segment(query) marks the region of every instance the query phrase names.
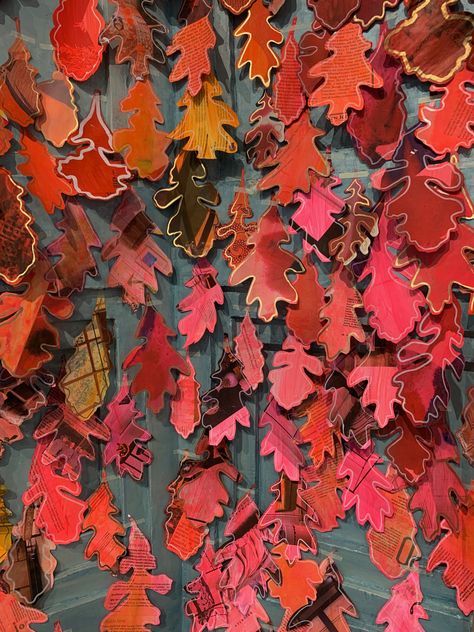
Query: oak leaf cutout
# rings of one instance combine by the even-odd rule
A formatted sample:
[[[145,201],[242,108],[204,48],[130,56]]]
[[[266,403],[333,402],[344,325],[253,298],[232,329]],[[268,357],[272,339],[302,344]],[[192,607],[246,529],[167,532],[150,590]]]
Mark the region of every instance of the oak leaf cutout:
[[[285,140],[285,127],[282,121],[278,119],[276,112],[273,106],[271,98],[265,90],[257,103],[257,108],[253,111],[249,117],[249,121],[252,126],[246,133],[244,137],[244,142],[247,148],[247,160],[257,169],[263,168],[267,160],[275,158],[280,145]]]

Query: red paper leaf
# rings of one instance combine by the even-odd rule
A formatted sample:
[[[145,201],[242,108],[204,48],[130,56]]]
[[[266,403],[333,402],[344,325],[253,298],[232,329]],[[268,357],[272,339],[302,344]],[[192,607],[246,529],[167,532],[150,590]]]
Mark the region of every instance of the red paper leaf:
[[[315,396],[302,404],[302,406],[295,412],[299,416],[307,416],[306,422],[300,429],[301,443],[311,443],[308,454],[316,468],[320,468],[323,464],[327,456],[335,457],[338,432],[333,425],[329,423],[328,416],[332,402],[332,393],[325,390],[321,383],[315,382]]]
[[[98,40],[105,23],[103,17],[97,9],[98,0],[59,0],[59,4],[53,14],[54,27],[49,35],[55,51],[55,58],[58,65],[65,75],[79,81],[85,81],[95,73],[101,63],[104,47]]]
[[[425,629],[419,621],[421,619],[426,620],[430,619],[428,615],[421,604],[423,597],[420,587],[419,573],[415,571],[410,573],[404,581],[392,587],[391,592],[391,597],[377,614],[376,624],[388,624],[384,632],[397,632],[400,630],[410,630],[410,632],[424,632]]]
[[[464,364],[461,351],[464,339],[464,332],[461,322],[461,311],[458,301],[446,307],[438,316],[426,311],[416,330],[416,338],[409,340],[399,349],[398,356],[400,369],[394,379],[394,383],[399,386],[399,395],[403,408],[414,423],[421,423],[437,417],[448,405],[450,393],[446,372],[450,367],[459,380]]]
[[[52,78],[37,85],[41,100],[42,110],[41,114],[35,119],[36,128],[43,134],[44,138],[57,147],[62,147],[68,139],[78,128],[77,108],[74,97],[74,87],[68,77],[59,70],[55,70],[52,74]]]
[[[131,175],[128,169],[124,164],[112,161],[109,157],[113,153],[112,135],[102,117],[100,106],[100,94],[95,92],[89,113],[82,121],[76,135],[68,140],[71,144],[76,145],[77,149],[67,157],[58,161],[58,172],[72,182],[77,193],[93,199],[111,199],[127,189],[126,180],[130,179]]]
[[[289,330],[303,345],[309,345],[317,340],[320,331],[322,326],[319,316],[319,312],[324,303],[324,290],[318,282],[318,269],[311,261],[310,256],[305,256],[303,263],[306,271],[302,274],[297,276],[296,280],[293,285],[298,295],[298,303],[295,305],[289,305],[287,310],[286,319],[286,324]]]
[[[468,496],[467,509],[459,507],[458,515],[459,521],[459,530],[453,530],[445,520],[441,524],[442,529],[446,532],[441,540],[432,551],[427,562],[427,571],[432,572],[434,568],[442,564],[446,566],[443,572],[443,579],[446,585],[456,589],[457,604],[461,611],[467,616],[474,610],[474,592],[473,588],[474,574],[472,560],[474,529],[473,530],[474,511],[473,492],[471,491]]]
[[[313,380],[310,376],[320,376],[323,372],[323,365],[319,359],[309,354],[306,347],[294,337],[290,335],[283,341],[281,350],[275,353],[272,364],[274,369],[269,372],[268,380],[272,383],[271,392],[279,405],[288,410],[300,404],[314,391],[315,387]]]
[[[176,391],[176,382],[171,371],[174,369],[187,376],[189,368],[186,362],[170,343],[168,338],[176,336],[175,332],[167,327],[162,316],[152,306],[146,306],[143,315],[136,332],[136,338],[144,338],[143,343],[133,349],[123,361],[123,370],[139,365],[139,369],[132,381],[131,390],[132,396],[143,391],[148,393],[147,405],[156,415],[164,407],[164,394],[175,395]]]
[[[14,595],[0,592],[0,606],[2,614],[2,622],[0,623],[2,631],[7,632],[15,629],[22,630],[22,632],[34,632],[30,624],[44,623],[48,621],[48,615],[37,609],[24,606],[16,599]]]
[[[118,39],[119,43],[115,56],[115,63],[119,64],[129,61],[131,62],[130,72],[135,79],[143,81],[149,74],[149,61],[155,61],[164,64],[165,58],[162,50],[153,39],[154,33],[166,33],[165,27],[146,11],[145,5],[150,0],[141,0],[140,5],[145,16],[139,10],[139,0],[113,0],[117,8],[111,19],[100,34],[99,43],[111,43]]]
[[[361,90],[361,85],[380,89],[383,85],[383,78],[377,74],[364,54],[371,48],[370,42],[363,37],[361,27],[354,23],[349,23],[333,34],[326,44],[327,49],[333,51],[332,55],[316,64],[310,71],[311,76],[315,78],[320,77],[324,79],[323,84],[315,88],[309,99],[310,107],[329,105],[327,116],[328,120],[334,125],[340,125],[348,119],[348,109],[361,110],[364,106],[364,101]]]
[[[251,319],[247,308],[245,316],[240,325],[240,333],[234,338],[235,346],[235,355],[242,365],[245,377],[251,388],[254,390],[264,381],[263,369],[265,365],[265,359],[262,352],[263,344],[258,338],[256,328]]]
[[[405,96],[402,86],[402,67],[399,62],[388,55],[384,48],[384,41],[388,28],[385,23],[381,28],[376,48],[372,54],[369,61],[376,74],[382,78],[383,86],[374,90],[363,88],[362,92],[364,104],[362,110],[351,112],[347,122],[347,129],[355,141],[359,155],[372,167],[378,166],[385,161],[391,159],[399,143],[404,130],[407,114],[405,106]]]
[[[297,120],[303,111],[306,105],[306,99],[300,77],[302,67],[299,58],[299,48],[294,36],[294,32],[296,25],[296,19],[295,17],[281,53],[281,65],[276,75],[273,87],[273,104],[278,118],[287,126]]]
[[[273,454],[273,458],[274,468],[277,473],[283,473],[292,481],[298,481],[300,477],[300,469],[305,463],[304,455],[298,447],[298,443],[302,442],[297,428],[287,413],[279,407],[275,398],[269,395],[269,402],[259,421],[259,428],[269,427],[268,431],[260,445],[260,456],[267,456]]]
[[[325,347],[327,359],[334,360],[339,353],[349,354],[352,339],[362,342],[365,340],[365,334],[355,310],[363,306],[359,291],[352,285],[350,271],[340,266],[330,275],[331,283],[325,294],[328,300],[325,305],[320,311],[320,320],[326,321],[318,336],[318,342]]]
[[[313,22],[313,29],[304,33],[301,37],[299,43],[300,54],[299,57],[302,68],[300,74],[300,78],[306,93],[309,96],[321,82],[321,78],[316,78],[312,77],[311,72],[312,67],[329,56],[330,52],[326,47],[326,43],[331,36],[331,33],[321,28],[318,22]]]
[[[88,543],[84,552],[84,557],[89,560],[96,555],[99,568],[103,570],[116,570],[118,559],[126,553],[127,549],[123,543],[116,538],[125,536],[125,529],[115,516],[118,514],[118,508],[113,504],[114,498],[107,481],[103,480],[99,486],[87,500],[87,513],[84,519],[82,527],[82,531],[93,530],[93,534]]]
[[[249,118],[252,128],[245,133],[244,142],[246,146],[252,145],[247,148],[247,159],[257,169],[263,168],[267,160],[275,158],[279,148],[279,144],[283,142],[285,138],[285,131],[283,122],[279,121],[273,107],[271,97],[264,91],[262,96],[257,103],[257,109],[251,114]]]
[[[383,493],[383,490],[388,491],[392,489],[392,483],[375,466],[383,462],[375,452],[367,451],[357,451],[350,449],[345,453],[344,458],[337,471],[337,478],[349,477],[343,493],[342,500],[343,506],[346,511],[355,505],[357,522],[362,526],[368,521],[373,529],[379,532],[384,530],[384,519],[393,515],[393,505]]]
[[[48,442],[43,439],[37,442],[29,474],[30,487],[24,493],[22,497],[23,502],[26,506],[40,500],[40,507],[36,516],[36,523],[55,544],[67,544],[79,540],[84,513],[87,507],[86,503],[78,498],[81,491],[81,484],[76,480],[71,480],[56,474],[51,463],[45,464],[43,461]]]
[[[149,572],[157,568],[156,557],[152,554],[150,544],[138,527],[135,521],[131,518],[131,527],[127,551],[127,555],[120,561],[119,572],[124,575],[132,571],[126,579],[114,582],[109,588],[104,601],[104,607],[110,612],[102,620],[100,626],[100,632],[121,632],[125,629],[133,627],[139,632],[145,632],[149,629],[148,625],[160,625],[161,612],[159,608],[150,601],[148,590],[164,596],[171,590],[172,581],[166,574],[153,575]]]
[[[324,176],[328,176],[330,172],[329,164],[315,144],[315,139],[325,135],[320,129],[312,126],[308,111],[304,111],[300,118],[287,128],[285,132],[285,139],[287,144],[281,147],[274,158],[268,158],[261,166],[273,168],[258,182],[257,189],[263,191],[274,188],[279,189],[274,199],[278,204],[286,205],[292,202],[294,193],[298,190],[308,193],[312,182],[311,174],[316,174]]]
[[[156,126],[164,123],[164,118],[159,108],[161,101],[154,91],[150,80],[137,81],[130,88],[127,96],[120,103],[120,112],[131,112],[128,121],[128,127],[113,131],[112,145],[116,152],[124,154],[125,163],[129,169],[136,170],[140,178],[144,178],[154,181],[159,180],[165,173],[169,163],[169,159],[166,151],[171,142],[166,132],[158,130]]]
[[[272,203],[258,221],[257,230],[248,238],[248,244],[254,247],[244,260],[231,274],[229,278],[229,285],[234,286],[251,278],[251,281],[246,301],[249,306],[255,301],[259,302],[258,316],[268,323],[278,315],[277,303],[281,301],[292,304],[296,303],[298,299],[296,291],[288,279],[288,272],[302,272],[301,263],[297,257],[290,252],[283,249],[280,244],[289,243],[290,239],[280,217],[276,204]]]
[[[208,52],[214,49],[216,42],[216,37],[208,15],[206,15],[200,19],[184,26],[176,33],[166,51],[167,56],[172,55],[179,51],[181,55],[169,76],[169,82],[181,81],[184,77],[188,79],[186,89],[193,98],[199,93],[202,87],[202,76],[211,74],[211,65]]]
[[[144,467],[152,462],[153,456],[150,450],[143,445],[151,439],[151,434],[146,430],[138,425],[137,421],[144,416],[135,406],[135,400],[130,396],[128,380],[124,373],[121,386],[114,398],[107,406],[108,412],[104,419],[104,423],[110,430],[110,437],[103,451],[104,466],[114,462],[121,478],[127,473],[136,480],[143,478]]]
[[[272,13],[262,0],[254,0],[248,11],[245,19],[234,32],[235,37],[247,36],[246,41],[237,61],[238,70],[249,63],[249,76],[251,80],[259,78],[264,87],[269,87],[272,69],[278,68],[280,64],[278,57],[271,47],[271,44],[280,45],[284,39],[282,33],[270,24]]]
[[[217,281],[218,272],[205,258],[199,258],[193,267],[192,278],[185,282],[186,288],[191,288],[191,292],[183,299],[179,303],[177,307],[180,312],[190,312],[178,322],[178,328],[181,335],[186,336],[185,348],[200,341],[207,331],[213,334],[217,321],[216,305],[224,304],[224,295],[221,287]]]
[[[325,28],[332,31],[337,31],[346,23],[359,6],[361,0],[339,0],[337,3],[330,0],[308,0],[308,7],[313,10],[315,19],[319,23]]]
[[[94,277],[97,275],[97,265],[91,248],[98,248],[102,246],[99,238],[82,207],[73,201],[67,200],[63,212],[64,218],[57,222],[56,228],[64,233],[46,247],[49,256],[59,257],[58,261],[53,264],[53,271],[50,277],[56,286],[56,291],[63,296],[67,296],[76,291],[81,292],[85,286],[87,275]]]
[[[390,55],[397,57],[402,61],[405,74],[415,74],[420,80],[443,84],[451,79],[471,52],[471,40],[474,27],[474,18],[467,12],[453,12],[449,9],[454,0],[425,0],[419,2],[407,18],[399,23],[388,35],[385,42],[385,46]]]
[[[189,370],[189,375],[179,374],[176,384],[177,384],[176,394],[170,400],[170,422],[181,436],[186,439],[192,434],[201,421],[201,401],[199,393],[200,385],[195,376],[195,370],[188,355],[186,359]]]
[[[31,226],[33,218],[25,208],[22,198],[26,192],[22,187],[15,183],[7,169],[0,167],[0,278],[10,284],[14,284],[27,274],[35,262],[36,257],[35,252],[37,241],[37,237]]]

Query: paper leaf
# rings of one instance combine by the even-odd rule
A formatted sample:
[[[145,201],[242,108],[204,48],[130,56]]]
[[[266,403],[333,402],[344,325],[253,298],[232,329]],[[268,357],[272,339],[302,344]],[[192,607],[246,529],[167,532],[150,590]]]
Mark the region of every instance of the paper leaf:
[[[183,147],[184,151],[196,151],[198,159],[216,159],[216,151],[234,154],[237,150],[237,143],[225,130],[223,126],[238,127],[239,121],[234,111],[223,101],[218,99],[222,94],[222,88],[215,75],[211,74],[202,79],[202,90],[194,97],[187,93],[176,103],[180,107],[186,107],[187,109],[182,119],[175,129],[169,134],[169,138],[176,140],[188,139]]]
[[[370,41],[364,38],[360,25],[353,23],[349,23],[333,34],[326,44],[327,49],[333,52],[328,58],[317,63],[310,71],[311,76],[315,78],[322,77],[324,82],[314,90],[310,96],[308,102],[310,107],[330,105],[326,117],[335,126],[340,125],[348,119],[348,109],[361,110],[364,106],[364,101],[360,86],[379,88],[383,87],[383,78],[376,73],[365,54],[371,47]]]
[[[165,544],[168,549],[176,554],[183,560],[188,559],[198,551],[203,542],[208,530],[208,526],[214,519],[223,515],[223,505],[229,504],[229,495],[223,481],[224,475],[234,482],[240,479],[240,474],[230,460],[230,455],[225,447],[205,447],[204,459],[185,459],[181,462],[178,477],[170,484],[169,489],[172,495],[166,512],[169,516],[165,524]]]
[[[250,81],[258,78],[264,87],[269,87],[271,78],[271,71],[280,65],[279,60],[271,45],[280,45],[284,38],[281,32],[270,23],[272,13],[262,0],[255,0],[250,7],[244,20],[234,32],[235,37],[245,36],[246,40],[237,61],[238,70],[249,64],[249,75]]]
[[[118,559],[126,553],[127,547],[117,538],[125,535],[125,529],[115,516],[120,512],[114,504],[114,498],[107,481],[103,480],[87,501],[87,511],[82,526],[83,531],[93,530],[93,534],[88,542],[84,552],[85,559],[89,560],[96,555],[98,565],[100,570],[116,570]]]
[[[308,111],[304,111],[298,120],[288,127],[285,132],[286,145],[280,147],[275,157],[267,159],[262,166],[273,168],[258,182],[257,189],[261,191],[277,188],[278,192],[275,197],[277,204],[286,205],[292,202],[294,194],[297,190],[309,193],[312,181],[311,174],[316,174],[328,177],[330,170],[329,164],[315,144],[315,139],[324,135],[324,131],[312,126]]]
[[[300,427],[301,443],[310,443],[311,445],[308,450],[308,454],[312,462],[316,468],[320,468],[323,464],[327,456],[335,456],[336,451],[337,433],[337,429],[328,422],[328,415],[332,402],[332,393],[325,390],[322,385],[317,382],[315,384],[315,396],[302,404],[302,406],[295,412],[299,416],[307,416],[306,422]]]
[[[178,328],[181,335],[186,336],[184,349],[200,341],[207,331],[213,334],[217,321],[216,305],[224,305],[224,295],[222,289],[217,280],[218,272],[206,259],[201,258],[193,265],[192,278],[185,282],[185,286],[191,289],[190,293],[180,301],[177,307],[180,312],[190,312],[178,322]]]
[[[239,15],[245,10],[249,8],[254,1],[255,0],[220,0],[222,5],[229,11],[235,15]]]
[[[245,188],[244,169],[242,171],[240,186],[236,191],[233,200],[228,209],[228,214],[230,218],[229,222],[225,224],[221,224],[216,230],[217,239],[226,239],[231,236],[232,240],[224,249],[222,255],[229,267],[233,270],[239,266],[246,257],[253,247],[247,243],[249,237],[257,229],[257,222],[245,222],[246,219],[253,217],[253,212],[250,206],[247,192]]]
[[[401,0],[360,0],[358,9],[353,17],[354,21],[359,22],[364,30],[365,30],[372,26],[375,22],[384,20],[387,9],[392,9],[398,6]]]
[[[319,316],[319,312],[324,303],[324,290],[319,283],[318,278],[318,269],[311,261],[308,255],[302,261],[306,271],[302,274],[298,275],[293,285],[298,295],[298,303],[295,305],[288,305],[286,317],[286,324],[289,331],[304,345],[309,345],[317,340],[320,331],[322,326]]]
[[[12,545],[12,534],[13,526],[10,521],[10,517],[13,515],[7,506],[5,500],[5,494],[7,493],[7,489],[3,483],[0,483],[0,563],[4,562]]]
[[[33,218],[24,205],[22,198],[26,192],[22,187],[15,183],[7,169],[0,166],[0,278],[10,284],[14,284],[27,274],[35,262],[35,252],[37,241],[37,237],[31,226]]]
[[[365,186],[357,179],[353,179],[345,190],[348,196],[345,200],[346,214],[337,221],[343,230],[342,234],[329,242],[329,254],[337,260],[347,266],[357,257],[359,252],[365,255],[368,254],[372,238],[376,237],[378,233],[378,218],[375,212],[370,211],[371,202],[365,195]]]
[[[272,385],[270,390],[279,405],[288,410],[300,404],[314,391],[315,387],[313,380],[310,376],[320,376],[323,372],[323,365],[319,359],[309,354],[307,348],[293,336],[288,335],[282,344],[281,350],[275,353],[272,364],[274,368],[269,373],[268,378]]]
[[[321,26],[330,31],[337,31],[346,23],[359,6],[361,0],[341,0],[336,3],[329,0],[308,0],[308,7],[313,10],[315,19]]]
[[[35,120],[36,128],[43,134],[44,138],[58,148],[62,147],[68,139],[77,129],[79,124],[77,115],[78,109],[75,103],[74,94],[74,87],[68,77],[59,70],[55,70],[52,74],[52,79],[38,83],[37,88],[41,98],[42,112]]]
[[[417,3],[409,17],[399,23],[388,35],[385,42],[385,47],[389,54],[399,58],[402,62],[405,74],[414,74],[422,81],[443,84],[451,80],[471,51],[471,38],[474,27],[474,19],[468,12],[461,12],[457,13],[450,10],[453,0],[424,0]]]
[[[59,333],[56,328],[48,319],[47,314],[63,320],[69,318],[75,308],[69,299],[57,297],[50,293],[53,288],[51,283],[44,278],[50,269],[46,259],[41,256],[32,270],[23,280],[27,287],[20,293],[3,292],[0,297],[0,357],[3,365],[13,376],[22,377],[30,374],[52,358],[51,349],[59,347]]]
[[[429,616],[421,604],[423,597],[420,586],[419,573],[415,571],[410,573],[404,581],[392,587],[391,592],[391,597],[384,605],[377,615],[376,624],[388,624],[384,632],[396,632],[402,629],[410,630],[410,632],[424,632],[425,628],[420,623],[419,619],[428,620]]]
[[[165,27],[147,12],[144,1],[134,0],[113,0],[117,7],[116,11],[109,22],[102,31],[99,38],[100,43],[112,43],[118,39],[119,43],[115,56],[115,63],[119,64],[129,61],[131,62],[130,71],[132,76],[137,80],[143,81],[149,74],[149,61],[165,62],[165,57],[162,50],[153,39],[154,33],[166,33]],[[139,5],[143,9],[144,17],[139,9]]]
[[[82,120],[76,136],[70,137],[69,142],[77,147],[75,151],[68,156],[58,161],[58,173],[72,182],[77,193],[92,199],[99,199],[104,200],[111,199],[127,189],[126,181],[130,179],[131,175],[127,167],[120,162],[114,162],[109,156],[113,154],[112,135],[103,119],[100,106],[100,93],[94,93],[89,114]]]
[[[61,235],[47,246],[47,255],[60,258],[53,265],[52,272],[50,276],[51,281],[55,283],[56,291],[62,296],[68,296],[77,291],[81,292],[86,284],[87,274],[93,277],[97,276],[97,265],[91,249],[101,247],[102,243],[82,207],[71,200],[67,200],[63,212],[63,218],[56,223],[56,229],[63,231]]]
[[[185,439],[189,437],[200,424],[201,420],[201,401],[199,393],[200,385],[196,378],[195,369],[188,354],[186,358],[189,370],[189,375],[185,375],[180,373],[176,382],[177,386],[176,394],[170,400],[170,422],[178,433]]]
[[[459,521],[459,530],[452,529],[447,522],[443,521],[441,525],[445,532],[443,537],[430,554],[427,563],[427,571],[431,572],[437,567],[442,564],[446,566],[443,572],[443,580],[448,587],[455,588],[458,607],[467,617],[474,609],[474,592],[472,588],[474,577],[472,561],[472,544],[474,533],[473,525],[474,515],[474,503],[473,492],[469,491],[467,508],[459,507],[458,515]]]
[[[474,465],[474,386],[472,386],[467,389],[466,396],[466,400],[467,400],[462,412],[462,425],[456,434],[461,444],[464,457],[468,460],[471,465]]]
[[[263,383],[264,377],[263,371],[265,364],[265,359],[262,352],[263,344],[258,338],[256,328],[251,319],[247,309],[240,326],[240,333],[234,338],[235,346],[235,355],[242,365],[244,374],[247,381],[252,389],[256,390],[259,384]]]
[[[123,287],[123,301],[135,310],[141,305],[145,305],[145,288],[154,293],[158,292],[158,286],[155,269],[167,276],[171,276],[173,269],[172,264],[169,258],[153,239],[152,235],[161,235],[161,232],[145,213],[145,204],[134,189],[130,188],[122,195],[120,203],[116,209],[111,222],[111,228],[118,234],[110,239],[103,247],[101,255],[104,261],[114,260],[109,271],[108,287]]]
[[[170,173],[169,179],[170,187],[158,190],[154,196],[154,203],[161,211],[173,206],[175,211],[168,223],[167,231],[169,235],[174,237],[173,244],[183,249],[188,256],[195,257],[206,256],[211,248],[215,238],[215,231],[218,220],[214,207],[220,203],[219,193],[211,182],[198,183],[206,179],[206,169],[203,163],[198,160],[193,152],[181,151],[177,156]]]
[[[37,442],[29,474],[30,487],[23,494],[22,499],[25,505],[29,505],[39,500],[40,504],[36,517],[36,523],[39,528],[44,530],[46,536],[56,544],[67,544],[77,541],[80,535],[83,516],[87,506],[85,502],[77,498],[81,492],[81,485],[78,481],[65,478],[55,473],[53,465],[49,462],[45,465],[43,458],[48,444],[47,440],[43,439]]]
[[[364,105],[362,109],[352,111],[349,115],[347,123],[347,129],[355,141],[358,152],[362,159],[372,167],[379,166],[385,161],[391,159],[399,143],[404,130],[407,114],[405,106],[405,96],[402,86],[402,67],[399,62],[387,54],[384,47],[384,41],[388,28],[384,24],[381,29],[376,47],[369,60],[374,72],[382,78],[384,85],[374,90],[363,88],[362,93]]]
[[[257,108],[249,117],[249,121],[252,126],[246,133],[244,138],[244,142],[247,147],[247,158],[248,162],[253,163],[254,168],[259,169],[263,168],[267,160],[275,158],[280,144],[285,140],[285,130],[283,122],[279,120],[273,107],[271,97],[264,91],[262,96],[257,103]]]
[[[450,397],[450,392],[446,373],[448,368],[452,369],[456,377],[460,378],[464,363],[461,351],[464,339],[464,332],[461,322],[461,309],[457,301],[448,306],[438,316],[426,311],[416,330],[416,338],[409,339],[398,351],[400,369],[394,378],[394,382],[399,388],[399,395],[403,408],[414,423],[421,423],[437,417],[447,407]]]
[[[150,600],[148,590],[161,595],[165,595],[171,590],[172,581],[166,574],[153,575],[150,571],[156,569],[157,562],[155,557],[152,553],[150,543],[140,530],[132,517],[126,557],[121,559],[119,566],[120,575],[125,575],[131,571],[127,578],[117,581],[110,585],[104,601],[104,608],[110,612],[100,622],[100,632],[121,632],[128,627],[134,626],[137,631],[144,632],[149,629],[149,625],[159,625],[161,618],[161,610]]]
[[[23,632],[34,632],[30,625],[48,622],[48,615],[37,609],[25,606],[18,601],[14,595],[0,592],[0,607],[2,614],[2,622],[0,624],[4,631],[17,629]]]
[[[175,34],[170,45],[165,51],[168,56],[180,52],[180,56],[169,76],[169,82],[179,81],[187,77],[186,91],[194,98],[203,87],[203,76],[211,74],[211,65],[209,57],[209,51],[214,49],[216,42],[216,37],[208,15],[206,15],[200,19],[186,25]]]
[[[231,274],[229,278],[229,285],[234,286],[251,278],[246,300],[248,306],[256,301],[259,303],[258,314],[265,322],[269,322],[278,315],[277,302],[283,302],[293,304],[297,302],[298,296],[288,277],[289,272],[302,272],[302,265],[298,258],[290,252],[282,248],[280,244],[290,243],[290,238],[280,217],[277,206],[272,202],[268,208],[259,219],[256,230],[248,239],[247,243],[254,247],[244,260]]]
[[[332,360],[336,358],[338,354],[349,354],[352,339],[362,342],[365,340],[365,333],[355,311],[363,305],[361,296],[352,283],[350,272],[340,265],[330,276],[331,282],[325,294],[327,301],[319,313],[320,319],[325,323],[318,336],[318,342],[325,347],[327,359]]]
[[[287,126],[297,120],[306,106],[306,100],[303,87],[300,79],[301,67],[301,63],[299,60],[299,48],[294,36],[294,32],[296,25],[296,18],[294,18],[292,26],[287,37],[281,53],[281,65],[276,74],[273,89],[273,104],[278,118]]]
[[[326,43],[331,36],[331,33],[321,28],[317,28],[317,30],[312,29],[304,33],[299,40],[299,45],[300,53],[299,57],[302,68],[300,74],[300,78],[305,90],[307,96],[310,96],[313,91],[321,82],[321,78],[315,78],[311,76],[311,68],[321,61],[328,58],[330,53],[326,47]]]
[[[33,123],[33,119],[41,113],[40,95],[36,83],[37,69],[30,64],[31,55],[22,38],[19,27],[19,19],[16,20],[17,36],[8,51],[8,60],[0,66],[0,110],[10,120],[22,127],[26,127]]]
[[[375,466],[383,462],[375,452],[356,451],[350,449],[345,453],[344,458],[337,471],[337,478],[349,477],[343,493],[342,500],[343,506],[346,511],[355,505],[357,522],[362,526],[368,521],[373,529],[379,532],[384,530],[384,519],[393,515],[393,505],[383,491],[388,491],[392,489],[392,484]]]
[[[218,447],[224,438],[234,440],[238,423],[245,427],[250,427],[250,414],[243,402],[243,395],[250,395],[251,388],[243,372],[243,367],[237,357],[232,353],[227,337],[224,337],[223,352],[219,364],[218,370],[211,376],[214,384],[213,388],[206,392],[202,400],[208,407],[202,418],[202,423],[205,428],[209,428],[209,445]]]
[[[128,127],[113,131],[112,144],[115,151],[124,155],[124,161],[129,169],[137,171],[139,177],[155,181],[159,180],[165,173],[169,163],[169,159],[166,151],[170,143],[166,132],[157,129],[157,124],[162,125],[164,122],[164,118],[159,108],[161,101],[154,91],[150,80],[137,81],[130,88],[127,96],[120,103],[120,111],[131,113],[128,120]]]
[[[164,407],[164,397],[166,393],[172,396],[176,394],[176,382],[171,370],[175,370],[187,375],[189,371],[187,363],[172,346],[168,339],[176,336],[176,333],[167,326],[162,315],[151,306],[147,306],[145,309],[136,332],[136,338],[142,338],[143,342],[132,350],[125,359],[123,363],[123,369],[127,370],[138,365],[139,369],[132,381],[131,390],[132,396],[143,391],[148,392],[147,407],[157,415]]]
[[[458,71],[445,87],[432,87],[432,92],[441,92],[442,94],[439,104],[428,103],[420,104],[419,113],[419,119],[425,124],[415,130],[416,137],[440,155],[457,152],[460,147],[468,149],[474,145],[474,103],[472,92],[467,88],[474,83],[474,72],[469,70]]]
[[[304,456],[298,446],[301,441],[298,429],[285,411],[278,406],[277,400],[273,397],[269,395],[269,401],[259,421],[259,428],[269,427],[267,432],[260,445],[260,456],[267,456],[273,454],[273,462],[274,468],[277,473],[283,473],[292,481],[298,481],[300,478],[300,468],[304,465],[305,461]]]
[[[50,38],[55,52],[55,58],[60,70],[67,76],[77,81],[84,81],[90,78],[96,71],[101,63],[104,49],[98,38],[106,23],[97,8],[99,0],[60,0],[58,5],[53,14],[53,22],[54,26],[50,34]]]
[[[108,411],[103,421],[104,425],[110,429],[110,437],[103,451],[104,466],[114,462],[119,475],[123,477],[126,473],[136,480],[142,480],[144,468],[152,462],[153,456],[151,452],[145,445],[151,438],[151,434],[137,423],[144,415],[135,406],[135,400],[130,396],[128,380],[124,373],[121,386],[114,398],[107,406]]]

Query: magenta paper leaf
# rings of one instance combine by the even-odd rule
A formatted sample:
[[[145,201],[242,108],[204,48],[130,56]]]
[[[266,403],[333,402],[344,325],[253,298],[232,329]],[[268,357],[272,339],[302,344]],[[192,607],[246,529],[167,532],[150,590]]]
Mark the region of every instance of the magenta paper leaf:
[[[170,416],[170,423],[174,426],[176,431],[185,439],[194,432],[195,428],[200,424],[201,418],[201,402],[199,393],[200,385],[196,378],[195,370],[188,354],[186,361],[189,367],[189,375],[180,374],[177,380],[177,389],[176,393],[170,400],[170,405],[171,409]]]
[[[420,624],[419,619],[429,620],[429,617],[422,605],[423,595],[421,591],[419,577],[419,572],[415,571],[409,574],[405,580],[400,583],[393,586],[391,590],[391,596],[379,612],[376,619],[376,624],[388,624],[384,632],[399,632],[403,631],[416,632],[425,632],[425,628]]]
[[[282,350],[275,353],[273,360],[274,369],[269,372],[268,378],[272,385],[270,391],[279,405],[288,410],[302,403],[315,389],[315,384],[309,375],[318,376],[322,375],[324,369],[323,365],[319,359],[306,353],[309,346],[304,345],[292,335],[288,335],[282,345]]]
[[[379,490],[391,491],[392,485],[389,480],[375,467],[384,461],[374,452],[369,453],[361,451],[356,451],[349,449],[346,453],[337,473],[338,478],[350,477],[341,500],[346,511],[355,505],[357,522],[362,526],[368,521],[373,528],[380,533],[383,529],[385,516],[393,515],[393,509],[388,499]]]
[[[179,332],[187,337],[184,347],[186,348],[200,340],[206,331],[213,332],[217,321],[216,304],[222,305],[224,301],[224,296],[221,288],[217,281],[218,272],[206,259],[200,258],[193,267],[192,278],[185,283],[186,287],[191,288],[191,293],[178,303],[178,309],[182,312],[190,312],[178,324]]]
[[[260,452],[261,456],[267,456],[273,453],[274,463],[274,468],[277,473],[284,472],[291,481],[298,481],[300,477],[300,468],[304,465],[305,461],[303,454],[297,444],[302,443],[302,438],[297,428],[293,422],[288,416],[278,405],[276,399],[270,396],[268,404],[259,421],[259,428],[269,426],[269,430],[261,443]]]
[[[235,338],[235,355],[242,364],[245,377],[253,390],[254,390],[262,383],[264,378],[263,371],[265,364],[265,359],[262,352],[263,344],[258,338],[256,328],[251,319],[248,310],[241,324],[239,333]]]

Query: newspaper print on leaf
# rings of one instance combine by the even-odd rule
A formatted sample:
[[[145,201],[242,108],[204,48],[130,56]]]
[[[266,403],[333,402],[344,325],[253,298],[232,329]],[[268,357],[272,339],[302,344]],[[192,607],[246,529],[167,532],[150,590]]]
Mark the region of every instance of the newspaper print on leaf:
[[[294,18],[292,25],[287,37],[281,53],[281,65],[276,74],[275,81],[273,87],[273,96],[272,101],[278,118],[287,126],[298,119],[306,105],[306,100],[303,87],[300,79],[301,69],[301,63],[299,60],[299,49],[298,44],[295,39],[294,32],[296,25],[296,18]]]
[[[15,629],[20,629],[25,632],[34,632],[30,625],[44,623],[48,621],[48,616],[43,612],[35,608],[25,606],[20,603],[13,594],[0,592],[0,608],[2,612],[2,620],[0,624],[0,629],[4,632]]]

